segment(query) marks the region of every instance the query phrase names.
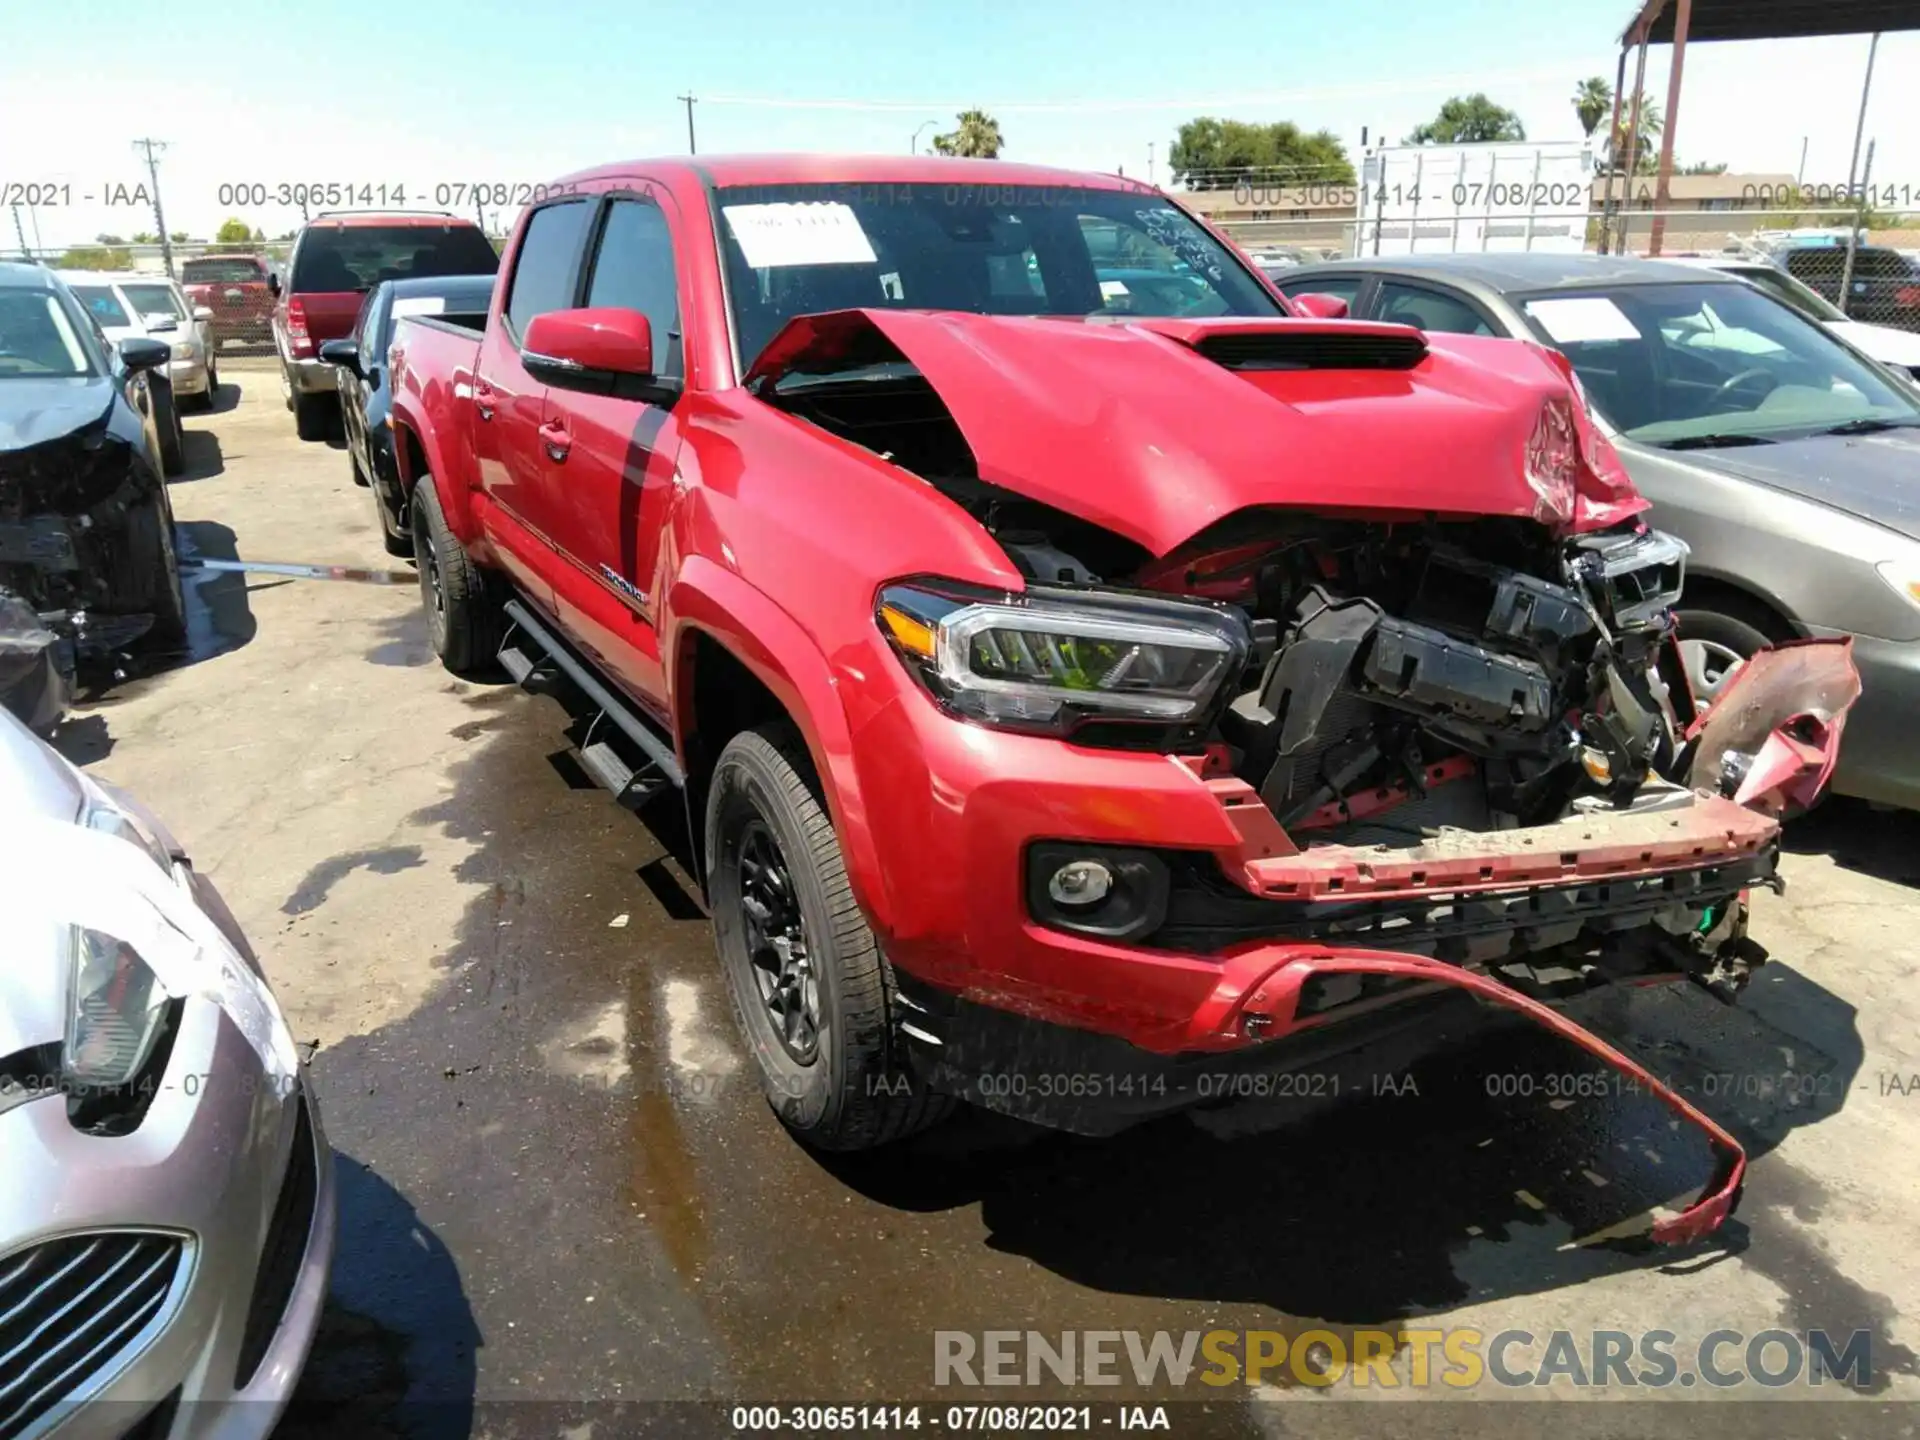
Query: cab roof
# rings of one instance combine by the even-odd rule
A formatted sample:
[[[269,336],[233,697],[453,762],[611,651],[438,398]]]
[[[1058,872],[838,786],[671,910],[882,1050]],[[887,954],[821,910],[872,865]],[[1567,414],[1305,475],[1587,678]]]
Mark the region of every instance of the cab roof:
[[[1127,177],[990,159],[912,156],[769,153],[639,159],[600,166],[564,176],[559,183],[621,178],[639,172],[665,179],[675,175],[718,187],[771,184],[890,183],[1065,186],[1157,193],[1154,187]]]

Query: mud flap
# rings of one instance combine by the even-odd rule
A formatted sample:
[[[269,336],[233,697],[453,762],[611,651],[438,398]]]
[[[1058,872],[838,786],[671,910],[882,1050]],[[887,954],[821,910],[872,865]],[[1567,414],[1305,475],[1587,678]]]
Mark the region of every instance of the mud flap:
[[[1257,978],[1224,977],[1212,1001],[1196,1012],[1188,1040],[1201,1047],[1226,1035],[1260,1036],[1301,1030],[1295,1022],[1302,986],[1312,977],[1346,975],[1386,976],[1465,989],[1481,1000],[1513,1010],[1593,1055],[1659,1097],[1677,1115],[1704,1133],[1714,1157],[1714,1171],[1698,1198],[1682,1212],[1656,1221],[1648,1231],[1652,1240],[1665,1244],[1687,1243],[1714,1232],[1733,1211],[1741,1195],[1747,1158],[1736,1138],[1627,1055],[1548,1006],[1489,977],[1428,958],[1368,949],[1301,954],[1256,971]]]
[[[1772,815],[1807,809],[1825,788],[1837,761],[1847,711],[1861,693],[1861,682],[1851,658],[1851,637],[1791,642],[1760,651],[1743,664],[1686,734],[1692,750],[1686,781],[1692,787],[1726,795],[1739,804]]]

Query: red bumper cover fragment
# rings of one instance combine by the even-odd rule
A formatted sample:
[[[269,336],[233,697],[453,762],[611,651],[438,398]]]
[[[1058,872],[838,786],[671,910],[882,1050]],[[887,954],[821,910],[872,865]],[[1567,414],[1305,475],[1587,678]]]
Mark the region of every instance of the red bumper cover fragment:
[[[1313,977],[1340,975],[1384,976],[1465,989],[1482,1001],[1513,1010],[1590,1053],[1657,1096],[1679,1116],[1704,1132],[1716,1162],[1711,1178],[1699,1197],[1681,1213],[1656,1221],[1648,1233],[1659,1243],[1686,1243],[1711,1233],[1730,1215],[1738,1202],[1747,1165],[1744,1150],[1729,1132],[1625,1054],[1552,1008],[1487,976],[1424,957],[1368,950],[1328,950],[1302,945],[1277,958],[1273,947],[1250,952],[1231,962],[1209,1002],[1196,1012],[1188,1039],[1194,1049],[1213,1048],[1249,1037],[1301,1030],[1316,1022],[1298,1015],[1301,988]]]

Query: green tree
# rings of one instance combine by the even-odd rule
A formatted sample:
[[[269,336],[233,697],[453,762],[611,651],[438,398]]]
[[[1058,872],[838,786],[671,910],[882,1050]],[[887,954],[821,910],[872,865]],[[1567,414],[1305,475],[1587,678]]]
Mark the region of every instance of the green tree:
[[[101,246],[118,247],[125,246],[128,242],[120,236],[112,234],[98,234],[95,239]]]
[[[131,251],[124,247],[124,242],[117,242],[112,246],[82,246],[70,248],[62,254],[56,264],[56,268],[76,270],[111,271],[132,269],[134,262]]]
[[[1724,162],[1695,162],[1682,166],[1677,166],[1675,173],[1687,175],[1719,175],[1727,172],[1729,166]]]
[[[1516,113],[1491,101],[1487,95],[1478,92],[1467,96],[1455,96],[1444,103],[1434,119],[1415,128],[1405,139],[1406,144],[1455,144],[1518,141],[1526,140],[1524,127]]]
[[[932,143],[936,153],[947,156],[986,158],[998,158],[1004,143],[999,123],[983,110],[970,109],[957,114],[958,127],[955,131],[934,136]]]
[[[237,217],[230,217],[219,226],[213,238],[216,243],[231,244],[249,242],[253,237],[253,233],[249,226]]]
[[[1639,122],[1639,139],[1634,147],[1634,173],[1651,174],[1657,171],[1660,140],[1664,127],[1664,118],[1659,100],[1643,97]],[[1607,166],[1617,172],[1626,167],[1628,148],[1630,100],[1623,112],[1606,159]]]
[[[1614,101],[1612,86],[1603,77],[1594,76],[1580,82],[1572,98],[1572,103],[1585,135],[1591,138],[1601,123],[1609,117]]]
[[[151,232],[139,232],[133,235],[131,244],[140,245],[152,245],[160,243],[157,235]]]
[[[1306,133],[1291,121],[1262,124],[1200,116],[1181,125],[1168,153],[1174,181],[1194,190],[1230,188],[1251,173],[1305,183],[1351,184],[1356,177],[1343,143],[1329,130]]]

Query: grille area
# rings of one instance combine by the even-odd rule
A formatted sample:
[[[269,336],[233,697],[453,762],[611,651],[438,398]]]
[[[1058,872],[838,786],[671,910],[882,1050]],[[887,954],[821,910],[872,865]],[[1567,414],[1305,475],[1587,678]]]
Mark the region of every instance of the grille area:
[[[244,1389],[264,1357],[287,1306],[305,1255],[315,1210],[318,1177],[315,1138],[305,1094],[300,1096],[293,1148],[264,1243],[235,1374],[235,1389]]]
[[[148,1233],[103,1232],[71,1236],[47,1242],[0,1260],[0,1440],[13,1440],[108,1368],[162,1311],[184,1257],[184,1242],[178,1237]]]
[[[1201,354],[1228,368],[1244,370],[1386,369],[1408,370],[1424,359],[1429,350],[1423,337],[1415,333],[1406,335],[1305,333],[1297,335],[1269,332],[1208,336],[1196,346]]]

